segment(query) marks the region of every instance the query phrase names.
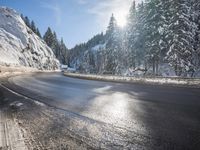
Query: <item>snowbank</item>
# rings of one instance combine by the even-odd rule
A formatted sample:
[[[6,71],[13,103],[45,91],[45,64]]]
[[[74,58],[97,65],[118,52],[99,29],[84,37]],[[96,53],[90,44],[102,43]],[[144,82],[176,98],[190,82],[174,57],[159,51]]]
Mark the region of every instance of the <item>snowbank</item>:
[[[57,59],[55,57],[52,50],[46,45],[44,41],[29,29],[16,11],[12,9],[4,7],[0,7],[0,65],[19,66],[31,67],[36,68],[40,70],[54,70],[59,68],[59,63]]]
[[[153,78],[147,77],[128,77],[118,76],[100,75],[82,74],[73,73],[69,73],[65,72],[64,74],[65,76],[78,78],[85,79],[93,80],[110,81],[119,82],[136,83],[148,84],[163,85],[172,85],[179,86],[196,87],[200,88],[200,79],[196,78],[188,78],[170,77],[157,77]]]

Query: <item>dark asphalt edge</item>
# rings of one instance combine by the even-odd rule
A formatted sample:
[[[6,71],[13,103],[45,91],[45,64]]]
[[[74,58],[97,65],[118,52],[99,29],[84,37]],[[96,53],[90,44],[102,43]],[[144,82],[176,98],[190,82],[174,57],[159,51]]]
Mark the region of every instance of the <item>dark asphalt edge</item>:
[[[11,94],[13,94],[17,96],[18,97],[22,97],[20,98],[25,99],[32,103],[35,103],[33,104],[38,105],[34,102],[41,102],[45,106],[58,111],[63,111],[71,114],[75,116],[76,117],[81,117],[90,120],[88,121],[92,121],[100,123],[104,125],[106,125],[106,123],[100,122],[97,121],[87,117],[83,116],[80,115],[64,109],[61,109],[57,107],[52,106],[49,104],[47,104],[39,100],[31,98],[30,96],[26,96],[25,94],[22,94],[19,92],[9,88],[5,85],[0,82],[0,90],[2,89],[9,92]],[[77,135],[79,134],[74,133],[75,135],[74,137],[71,137],[78,141],[80,141],[79,139],[75,137],[76,136],[80,136],[81,142],[82,142],[86,145],[92,149],[92,148],[96,146],[94,146],[91,144],[89,144],[83,140],[82,139],[86,138],[83,136]],[[3,105],[0,105],[0,109],[2,106]],[[5,98],[4,96],[3,98]],[[94,138],[93,140],[95,140]],[[96,140],[95,142],[97,142]]]
[[[191,81],[185,81],[186,83],[187,84],[170,83],[163,83],[157,82],[145,81],[145,78],[140,78],[130,77],[122,77],[121,75],[121,78],[132,78],[132,80],[119,79],[115,79],[119,77],[117,76],[115,76],[114,79],[110,79],[106,77],[108,76],[101,76],[101,78],[96,77],[95,75],[80,74],[70,73],[65,73],[67,72],[63,73],[64,76],[73,78],[89,80],[96,81],[110,82],[117,83],[135,84],[146,85],[164,86],[171,87],[188,88],[191,88],[200,89],[200,79],[195,79],[193,80],[199,80],[199,84],[189,84],[188,82],[191,82],[193,79],[189,79]],[[187,79],[182,79],[181,81],[183,81]],[[146,78],[147,79],[154,79],[152,78]],[[165,79],[170,79],[171,78],[167,78]],[[162,79],[161,77],[160,79]],[[162,78],[164,79],[166,78]],[[180,82],[180,78],[179,80]],[[134,80],[135,79],[137,80]]]

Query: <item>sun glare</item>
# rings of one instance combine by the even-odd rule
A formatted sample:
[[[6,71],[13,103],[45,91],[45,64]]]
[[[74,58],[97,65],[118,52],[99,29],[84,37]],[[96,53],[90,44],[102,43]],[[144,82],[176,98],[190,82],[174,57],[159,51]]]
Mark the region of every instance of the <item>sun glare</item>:
[[[117,18],[117,23],[119,27],[124,28],[126,26],[127,22],[126,18],[119,18],[118,20]]]
[[[128,11],[125,10],[121,10],[120,13],[116,13],[116,17],[117,23],[119,27],[124,28],[126,26],[127,22],[127,17]]]

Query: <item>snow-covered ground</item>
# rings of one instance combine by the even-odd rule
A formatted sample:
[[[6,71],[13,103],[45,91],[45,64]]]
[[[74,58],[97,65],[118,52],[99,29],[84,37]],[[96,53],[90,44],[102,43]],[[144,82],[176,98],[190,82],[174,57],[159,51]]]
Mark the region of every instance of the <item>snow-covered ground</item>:
[[[4,7],[0,7],[0,65],[8,66],[22,66],[36,68],[40,70],[53,70],[58,69],[59,65],[58,61],[55,57],[52,51],[46,44],[43,40],[34,33],[32,31],[29,27],[26,26],[19,13],[12,9]]]
[[[106,45],[107,44],[99,44],[95,46],[91,49],[91,50],[95,52],[100,50],[105,49]]]

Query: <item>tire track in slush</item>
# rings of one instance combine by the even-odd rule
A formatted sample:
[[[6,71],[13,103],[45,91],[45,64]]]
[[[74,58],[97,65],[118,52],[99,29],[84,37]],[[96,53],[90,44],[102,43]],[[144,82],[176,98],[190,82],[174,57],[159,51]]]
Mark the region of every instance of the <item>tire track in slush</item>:
[[[8,137],[7,125],[6,118],[5,114],[6,115],[3,111],[2,111],[0,111],[0,134],[1,132],[0,137],[0,148],[4,150],[4,149],[8,149],[9,150],[10,149]]]
[[[7,110],[3,109],[4,110],[0,110],[0,150],[25,150],[28,148],[25,145],[23,136],[22,135],[21,131],[19,127],[14,121],[15,120],[10,119],[8,115],[9,115]]]

